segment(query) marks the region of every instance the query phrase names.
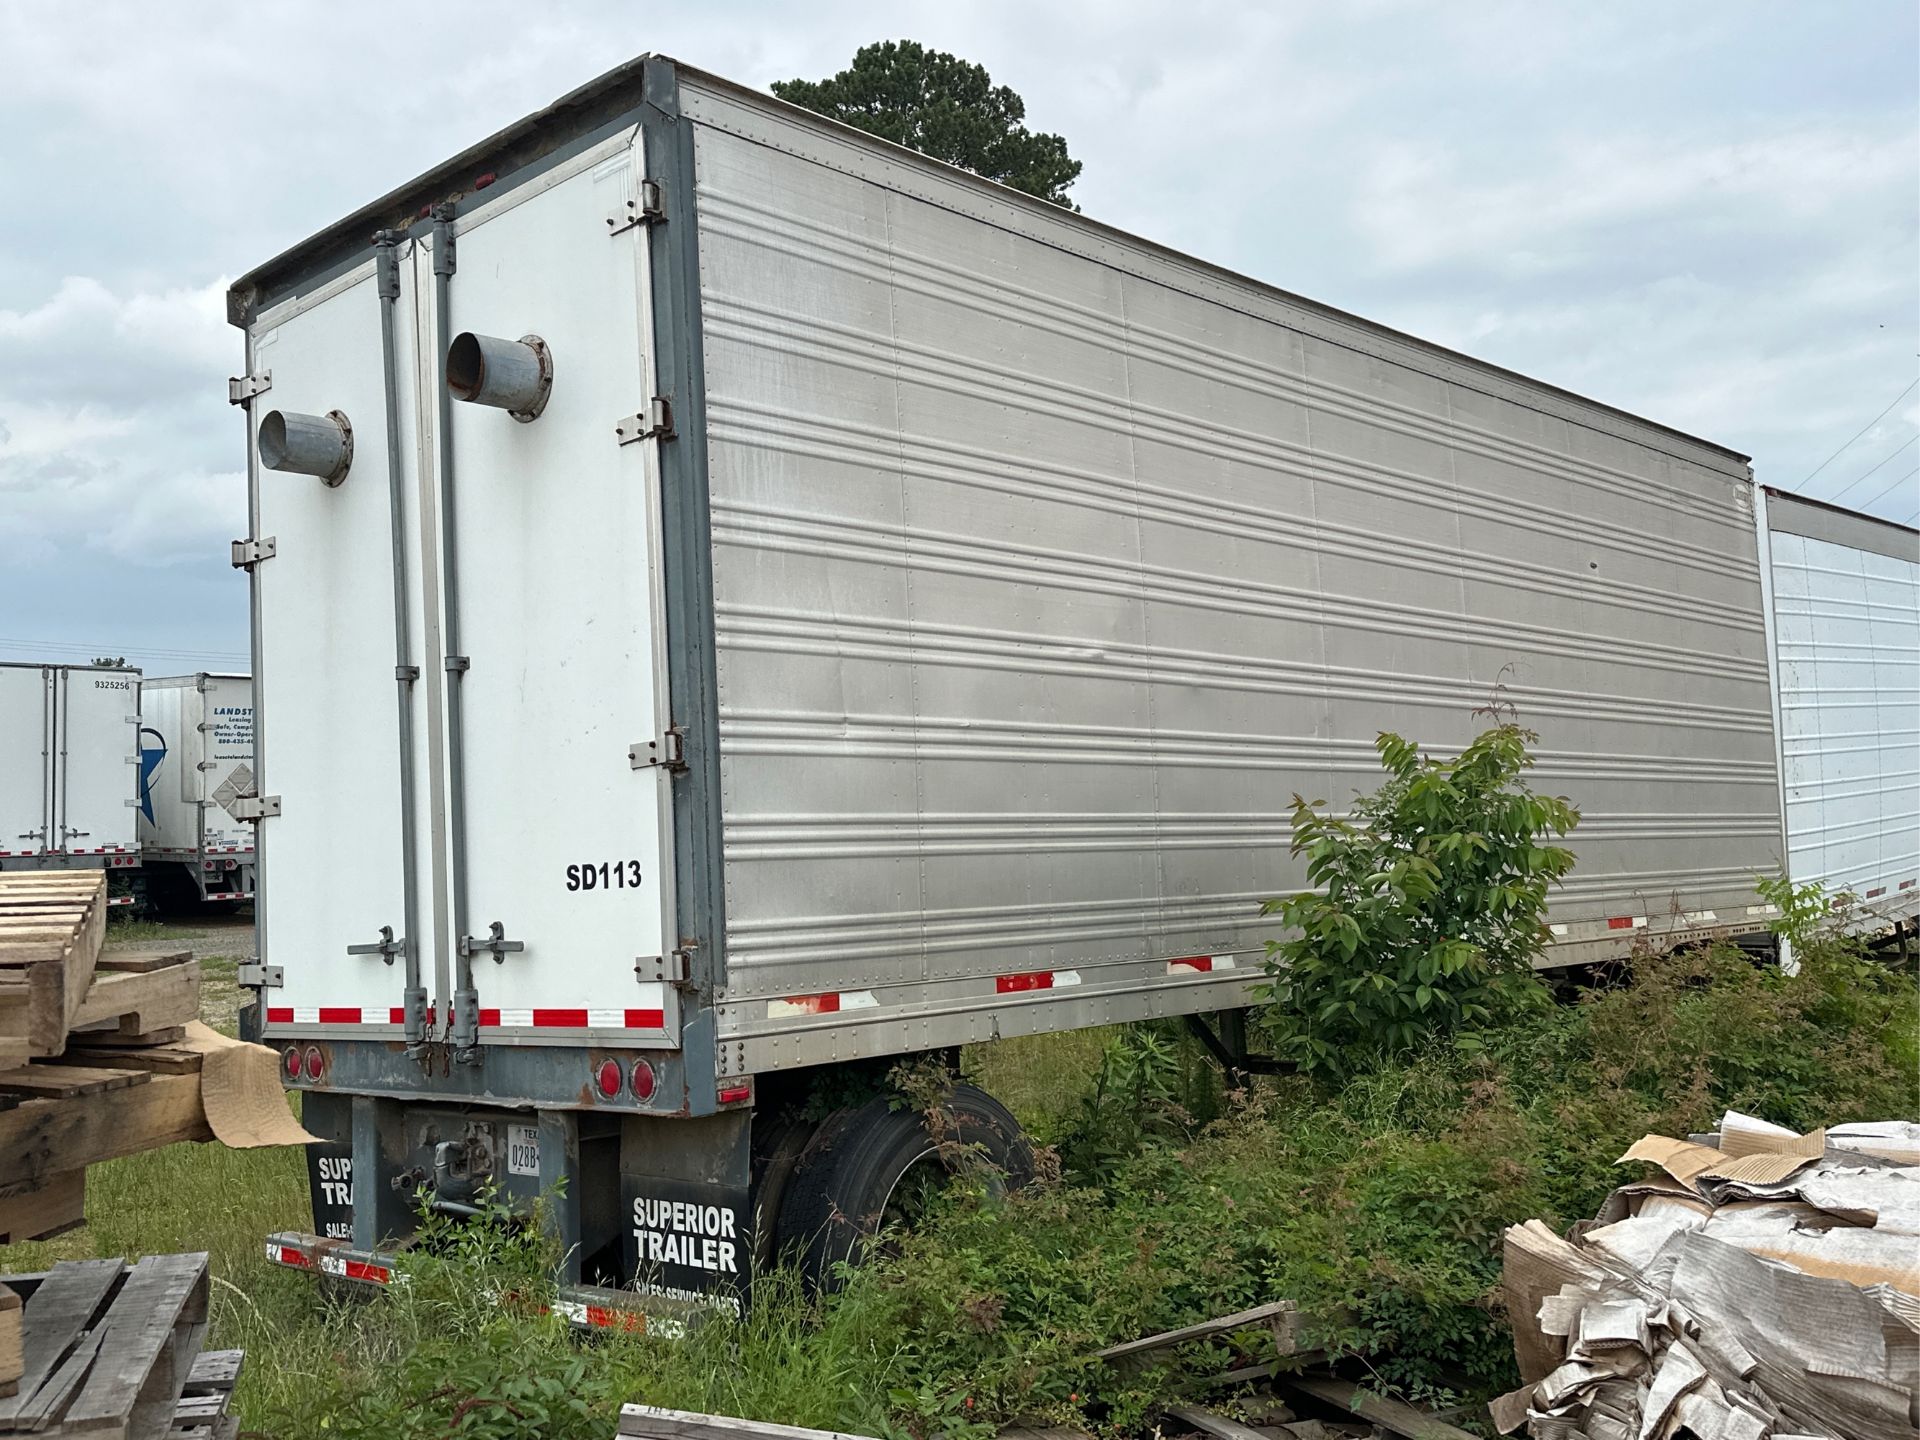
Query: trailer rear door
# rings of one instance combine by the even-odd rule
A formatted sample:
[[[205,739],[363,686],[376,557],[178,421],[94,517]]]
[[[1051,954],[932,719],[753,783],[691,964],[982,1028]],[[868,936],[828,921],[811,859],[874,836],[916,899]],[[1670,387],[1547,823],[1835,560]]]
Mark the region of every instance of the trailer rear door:
[[[69,856],[128,852],[137,849],[137,790],[139,682],[138,671],[85,667],[59,667],[54,672],[59,759],[56,792],[58,848]]]
[[[552,355],[553,381],[547,405],[532,422],[481,404],[452,405],[453,511],[460,644],[470,664],[459,684],[464,740],[447,789],[464,793],[469,934],[484,936],[494,922],[525,950],[475,961],[483,1043],[649,1043],[678,1035],[673,999],[653,965],[667,950],[671,892],[667,773],[661,765],[666,690],[657,617],[658,496],[652,442],[632,440],[652,392],[641,340],[646,227],[625,225],[637,188],[638,147],[624,136],[580,157],[546,185],[512,191],[458,223],[448,330],[510,339],[536,334]]]
[[[256,692],[259,718],[284,717],[289,740],[264,757],[250,792],[279,800],[279,811],[257,825],[261,867],[261,954],[284,978],[264,999],[268,1033],[357,1033],[363,1026],[399,1026],[403,978],[377,954],[348,955],[348,946],[378,942],[383,925],[403,937],[389,492],[380,306],[371,260],[320,291],[264,314],[250,336],[250,369],[272,380],[252,408],[253,431],[271,410],[347,417],[355,443],[351,464],[341,483],[254,467],[253,538],[273,541],[273,553],[254,564]],[[400,342],[409,360],[413,352],[411,282],[402,266]],[[414,454],[411,384],[400,412],[403,456]],[[407,474],[409,544],[417,521],[413,474]]]

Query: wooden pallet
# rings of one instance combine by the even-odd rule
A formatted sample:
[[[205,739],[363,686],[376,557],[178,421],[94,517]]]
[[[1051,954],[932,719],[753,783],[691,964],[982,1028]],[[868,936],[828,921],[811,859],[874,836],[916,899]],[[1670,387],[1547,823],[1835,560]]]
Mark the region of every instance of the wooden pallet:
[[[0,1278],[25,1299],[22,1320],[23,1372],[16,1395],[0,1401],[0,1435],[35,1433],[48,1436],[84,1434],[117,1440],[161,1440],[180,1433],[175,1420],[192,1381],[208,1314],[208,1268],[205,1254],[149,1256],[131,1267],[118,1260],[64,1262],[42,1275]]]
[[[31,1057],[58,1054],[88,994],[105,936],[107,885],[104,872],[21,872],[0,873],[0,1064],[17,1063]]]
[[[232,1395],[242,1367],[244,1356],[241,1350],[205,1351],[197,1357],[174,1409],[172,1427],[166,1432],[167,1440],[230,1440],[238,1432],[238,1420],[228,1413]]]

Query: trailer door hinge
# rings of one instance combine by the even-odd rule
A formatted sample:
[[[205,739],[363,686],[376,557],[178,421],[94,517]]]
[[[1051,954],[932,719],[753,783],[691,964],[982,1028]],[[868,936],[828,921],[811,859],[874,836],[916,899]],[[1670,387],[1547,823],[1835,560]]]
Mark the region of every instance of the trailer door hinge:
[[[251,821],[280,816],[282,812],[282,800],[278,795],[260,796],[240,796],[233,801],[232,812],[238,820]]]
[[[631,767],[635,770],[660,767],[675,771],[686,769],[684,730],[681,726],[669,728],[660,740],[634,744],[628,748]]]
[[[255,961],[241,963],[237,968],[237,983],[244,987],[271,988],[284,988],[283,966],[268,965]]]
[[[276,537],[269,536],[261,539],[244,539],[231,541],[231,567],[249,570],[262,561],[275,557],[277,549]]]
[[[261,373],[229,378],[229,403],[235,405],[245,404],[255,396],[272,388],[272,375],[269,369]]]
[[[629,416],[618,422],[615,428],[618,444],[625,445],[655,437],[664,440],[675,438],[670,400],[664,397],[654,397],[643,412]]]
[[[638,197],[625,201],[620,211],[605,217],[609,235],[617,235],[638,226],[649,226],[665,221],[662,187],[658,181],[644,180],[640,182]]]
[[[666,956],[643,956],[636,960],[635,971],[637,979],[643,982],[663,983],[675,987],[685,987],[691,984],[691,954],[686,948],[673,949]]]

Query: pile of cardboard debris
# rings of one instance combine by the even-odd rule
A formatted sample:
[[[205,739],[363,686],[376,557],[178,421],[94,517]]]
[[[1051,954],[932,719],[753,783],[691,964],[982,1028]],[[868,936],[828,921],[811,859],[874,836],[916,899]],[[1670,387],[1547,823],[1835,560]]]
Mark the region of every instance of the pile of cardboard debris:
[[[1920,1414],[1920,1125],[1901,1121],[1836,1127],[1803,1135],[1730,1111],[1717,1133],[1684,1141],[1648,1135],[1622,1158],[1656,1165],[1662,1173],[1615,1191],[1598,1217],[1563,1239],[1536,1220],[1507,1231],[1504,1286],[1524,1385],[1491,1406],[1503,1434],[1525,1429],[1534,1440],[1792,1440],[1912,1440]]]

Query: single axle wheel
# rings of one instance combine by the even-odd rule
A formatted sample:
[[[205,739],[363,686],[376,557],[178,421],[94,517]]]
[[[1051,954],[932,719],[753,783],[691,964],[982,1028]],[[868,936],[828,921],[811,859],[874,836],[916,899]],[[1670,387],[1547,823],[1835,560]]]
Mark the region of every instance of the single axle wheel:
[[[859,1263],[876,1236],[897,1223],[911,1223],[929,1192],[956,1175],[980,1173],[996,1188],[1017,1189],[1033,1176],[1033,1150],[1012,1114],[999,1102],[972,1085],[959,1084],[931,1114],[883,1097],[830,1115],[812,1136],[787,1183],[778,1218],[780,1243],[796,1259],[811,1289],[833,1289],[836,1269],[842,1262]]]

